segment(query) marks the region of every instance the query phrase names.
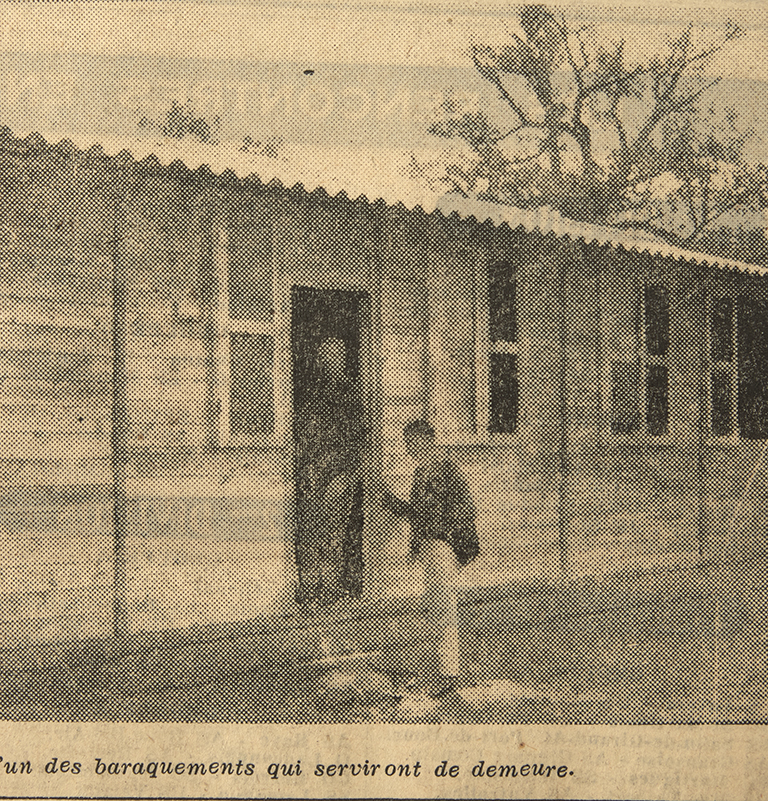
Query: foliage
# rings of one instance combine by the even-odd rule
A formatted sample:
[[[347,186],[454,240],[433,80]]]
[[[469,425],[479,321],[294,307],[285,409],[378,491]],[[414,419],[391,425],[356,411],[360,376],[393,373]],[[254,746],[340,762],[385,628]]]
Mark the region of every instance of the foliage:
[[[204,118],[196,116],[190,102],[181,105],[174,100],[170,109],[166,112],[165,121],[162,127],[162,133],[166,136],[180,139],[187,135],[193,136],[204,142],[208,142],[211,138],[211,126]]]
[[[190,99],[182,104],[173,99],[170,107],[165,111],[162,121],[158,122],[143,116],[139,121],[139,127],[148,128],[158,131],[164,136],[181,140],[189,137],[210,145],[219,145],[221,119],[217,114],[210,121],[197,113]],[[244,136],[239,147],[239,152],[250,153],[269,158],[277,158],[284,141],[282,137],[274,136],[258,139],[251,136]]]
[[[668,43],[664,52],[653,53],[639,63],[629,63],[624,40],[608,41],[591,26],[573,27],[560,15],[543,6],[524,6],[519,12],[519,33],[512,32],[503,47],[473,44],[468,51],[477,72],[496,89],[510,124],[503,130],[483,111],[461,111],[450,100],[443,106],[447,116],[429,127],[433,135],[462,142],[466,151],[441,163],[411,165],[411,173],[466,195],[522,207],[548,205],[573,218],[600,223],[644,228],[676,244],[694,246],[733,212],[762,211],[768,200],[768,173],[765,165],[749,165],[744,160],[745,146],[755,132],[741,129],[734,109],[703,105],[709,90],[721,80],[704,74],[714,57],[742,35],[741,29],[729,23],[721,34],[708,40],[690,24]]]

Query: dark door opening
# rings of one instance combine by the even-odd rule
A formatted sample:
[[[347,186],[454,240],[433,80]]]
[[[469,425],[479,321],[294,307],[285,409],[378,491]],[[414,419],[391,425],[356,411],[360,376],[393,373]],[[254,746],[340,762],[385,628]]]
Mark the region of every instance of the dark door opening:
[[[360,597],[362,591],[363,475],[369,438],[369,410],[365,408],[361,356],[362,330],[369,315],[370,301],[367,293],[299,287],[292,287],[291,327],[294,415],[294,463],[296,487],[296,516],[295,537],[299,582],[298,599],[300,603],[330,604],[344,597]]]

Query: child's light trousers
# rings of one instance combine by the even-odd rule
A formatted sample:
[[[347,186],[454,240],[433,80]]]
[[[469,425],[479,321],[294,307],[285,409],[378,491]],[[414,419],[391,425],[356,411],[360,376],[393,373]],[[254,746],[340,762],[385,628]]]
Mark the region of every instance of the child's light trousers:
[[[443,540],[427,540],[419,543],[419,557],[424,569],[425,592],[424,597],[424,609],[428,623],[434,630],[436,637],[436,668],[438,673],[447,676],[459,676],[459,650],[457,585],[459,566],[452,548]]]

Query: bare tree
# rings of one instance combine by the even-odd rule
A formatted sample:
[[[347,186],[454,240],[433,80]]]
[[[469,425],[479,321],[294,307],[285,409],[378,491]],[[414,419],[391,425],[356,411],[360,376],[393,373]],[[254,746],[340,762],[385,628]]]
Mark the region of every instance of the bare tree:
[[[432,135],[464,141],[472,156],[441,166],[440,182],[454,190],[493,201],[523,206],[549,204],[572,218],[645,228],[671,241],[691,246],[731,211],[748,207],[762,210],[768,201],[766,166],[745,164],[742,154],[753,130],[740,130],[734,109],[701,108],[709,90],[722,79],[705,75],[705,66],[743,32],[731,23],[714,40],[704,41],[689,24],[664,49],[639,63],[629,64],[624,40],[608,41],[591,26],[572,27],[564,17],[543,6],[526,6],[519,10],[520,33],[510,33],[509,42],[498,48],[475,43],[468,50],[476,71],[497,90],[510,124],[502,130],[483,111],[461,112],[449,99],[444,106],[445,117],[430,127]],[[412,173],[424,175],[430,166],[412,162]],[[600,138],[599,158],[594,147]]]

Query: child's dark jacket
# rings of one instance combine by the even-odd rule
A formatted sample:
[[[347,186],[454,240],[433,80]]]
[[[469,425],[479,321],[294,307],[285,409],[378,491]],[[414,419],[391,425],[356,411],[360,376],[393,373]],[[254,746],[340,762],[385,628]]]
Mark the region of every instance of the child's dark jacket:
[[[423,467],[417,467],[408,504],[392,495],[388,495],[388,505],[395,515],[408,518],[411,525],[411,548],[413,553],[418,554],[420,545],[424,540],[445,540],[452,548],[460,565],[465,565],[477,557],[480,548],[476,530],[476,511],[468,483],[456,466],[449,459]]]

